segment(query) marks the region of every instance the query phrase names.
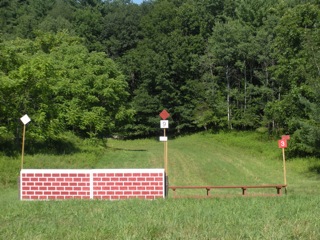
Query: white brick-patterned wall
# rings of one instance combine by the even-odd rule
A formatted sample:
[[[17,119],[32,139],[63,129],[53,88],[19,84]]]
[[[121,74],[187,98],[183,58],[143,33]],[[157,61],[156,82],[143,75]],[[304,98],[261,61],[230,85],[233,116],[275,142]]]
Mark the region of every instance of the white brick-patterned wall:
[[[165,176],[164,169],[92,169],[88,170],[78,169],[22,169],[20,175],[20,200],[27,200],[82,199],[110,199],[108,200],[135,198],[148,199],[165,198]]]

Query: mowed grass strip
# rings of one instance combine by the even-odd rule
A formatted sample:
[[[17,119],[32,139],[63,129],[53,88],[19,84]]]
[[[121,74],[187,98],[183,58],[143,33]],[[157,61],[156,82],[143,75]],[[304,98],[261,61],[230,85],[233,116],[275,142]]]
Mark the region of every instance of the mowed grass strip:
[[[278,179],[269,178],[270,168],[268,164],[270,161],[266,160],[264,156],[255,156],[247,153],[236,146],[232,146],[232,142],[228,143],[229,145],[220,142],[220,139],[215,135],[204,136],[194,135],[188,138],[178,139],[172,143],[170,158],[170,162],[175,172],[172,183],[176,185],[184,184],[211,185],[227,185],[270,183],[281,180],[280,176]],[[281,164],[277,170],[274,166],[271,167],[272,171],[275,175],[281,175]],[[184,176],[189,176],[188,172],[191,172],[194,177],[186,179]],[[185,147],[182,149],[179,147],[181,146]]]

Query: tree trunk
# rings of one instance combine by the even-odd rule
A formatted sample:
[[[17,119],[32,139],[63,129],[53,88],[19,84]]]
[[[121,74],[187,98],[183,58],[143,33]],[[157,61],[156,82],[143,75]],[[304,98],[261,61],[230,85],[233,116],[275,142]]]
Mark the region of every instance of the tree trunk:
[[[230,101],[230,84],[229,71],[229,67],[227,64],[226,69],[226,73],[227,89],[227,114],[228,128],[231,129],[232,129],[231,118]]]

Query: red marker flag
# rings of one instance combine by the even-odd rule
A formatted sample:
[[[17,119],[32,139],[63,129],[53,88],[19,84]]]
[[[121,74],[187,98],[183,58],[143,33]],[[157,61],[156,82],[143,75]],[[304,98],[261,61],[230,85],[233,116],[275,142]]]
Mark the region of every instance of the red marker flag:
[[[282,135],[282,139],[287,141],[290,140],[290,135]]]
[[[158,115],[164,120],[166,120],[170,115],[165,109]]]
[[[287,141],[284,139],[280,139],[282,140],[278,140],[278,147],[281,148],[287,148]]]

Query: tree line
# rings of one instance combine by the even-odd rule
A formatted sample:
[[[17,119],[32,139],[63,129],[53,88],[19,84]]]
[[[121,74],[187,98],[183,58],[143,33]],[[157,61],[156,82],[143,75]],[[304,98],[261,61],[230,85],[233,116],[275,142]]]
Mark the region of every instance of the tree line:
[[[129,0],[1,0],[0,8],[0,144],[19,139],[21,127],[19,119],[26,112],[32,119],[29,131],[30,138],[38,142],[59,139],[68,130],[81,137],[100,138],[112,135],[131,137],[149,137],[159,135],[159,113],[166,108],[170,114],[170,134],[177,135],[206,130],[215,131],[232,129],[239,130],[255,130],[275,136],[291,134],[290,153],[301,156],[310,155],[319,156],[320,130],[320,34],[319,30],[320,10],[320,0],[290,0],[286,1],[264,0],[150,0],[138,5]]]

